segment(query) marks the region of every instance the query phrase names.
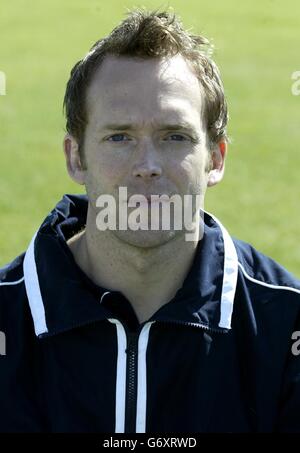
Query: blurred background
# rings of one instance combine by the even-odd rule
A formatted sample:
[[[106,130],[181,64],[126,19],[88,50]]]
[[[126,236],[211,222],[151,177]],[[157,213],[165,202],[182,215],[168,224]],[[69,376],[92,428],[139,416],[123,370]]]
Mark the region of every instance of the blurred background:
[[[26,249],[32,236],[47,214],[65,193],[83,193],[82,188],[71,181],[66,171],[62,146],[65,125],[62,108],[65,87],[71,68],[87,51],[95,41],[104,36],[124,17],[127,7],[144,6],[150,9],[172,7],[181,17],[186,28],[205,35],[212,40],[215,47],[214,57],[220,68],[229,105],[230,119],[228,131],[232,139],[227,160],[225,179],[221,184],[208,190],[205,208],[219,218],[232,235],[250,243],[279,262],[300,278],[300,246],[298,242],[300,231],[299,195],[300,191],[300,95],[292,94],[292,74],[300,70],[300,5],[298,0],[256,0],[249,2],[234,0],[201,0],[147,1],[111,0],[107,2],[97,0],[1,0],[0,23],[0,70],[6,74],[6,94],[0,96],[0,267]]]

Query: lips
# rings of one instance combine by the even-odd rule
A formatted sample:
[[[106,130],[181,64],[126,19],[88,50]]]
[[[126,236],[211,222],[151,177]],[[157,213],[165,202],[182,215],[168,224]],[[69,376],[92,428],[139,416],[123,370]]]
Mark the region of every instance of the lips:
[[[134,194],[132,200],[132,201],[137,202],[142,204],[147,201],[147,204],[152,204],[157,203],[166,202],[170,200],[170,196],[169,196],[165,194],[156,194],[146,195],[138,194]],[[141,195],[145,198],[143,199],[145,200],[135,199],[135,195]],[[131,197],[129,197],[127,201],[127,203],[130,201]]]

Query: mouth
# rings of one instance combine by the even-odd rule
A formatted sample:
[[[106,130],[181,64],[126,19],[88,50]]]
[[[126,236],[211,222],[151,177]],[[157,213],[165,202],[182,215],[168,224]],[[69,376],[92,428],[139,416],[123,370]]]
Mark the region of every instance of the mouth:
[[[128,205],[132,203],[138,203],[141,205],[150,205],[168,202],[170,200],[170,196],[169,196],[165,194],[157,194],[145,195],[139,194],[137,198],[135,198],[135,194],[127,199],[127,203]],[[143,199],[139,199],[140,195],[142,195]]]

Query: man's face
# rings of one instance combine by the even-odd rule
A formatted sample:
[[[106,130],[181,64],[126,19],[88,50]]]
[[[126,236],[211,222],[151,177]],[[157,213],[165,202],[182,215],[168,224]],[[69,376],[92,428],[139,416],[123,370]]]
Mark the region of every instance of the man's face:
[[[202,117],[203,101],[203,94],[196,77],[184,59],[179,55],[169,59],[144,59],[108,56],[93,78],[87,93],[87,103],[88,123],[85,131],[84,150],[86,169],[83,174],[91,209],[95,211],[95,217],[100,210],[96,206],[96,201],[101,194],[113,195],[118,204],[119,187],[127,187],[128,197],[134,194],[151,195],[175,195],[200,195],[202,208],[208,181],[208,169],[211,164],[211,152],[208,148],[208,140]],[[153,247],[167,242],[184,231],[127,231],[112,232],[121,240],[140,247]],[[143,206],[148,210],[150,206]]]

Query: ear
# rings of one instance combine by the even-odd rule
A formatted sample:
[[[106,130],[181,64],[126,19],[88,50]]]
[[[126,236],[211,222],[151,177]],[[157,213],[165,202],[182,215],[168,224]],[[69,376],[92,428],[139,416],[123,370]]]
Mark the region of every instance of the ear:
[[[209,171],[208,178],[207,186],[210,187],[215,185],[222,180],[224,174],[225,168],[225,161],[227,150],[227,145],[225,141],[223,141],[218,143],[212,151],[211,160],[211,170]]]
[[[79,184],[83,185],[85,181],[85,171],[82,166],[80,157],[79,152],[79,147],[76,139],[71,135],[67,133],[64,138],[63,145],[64,152],[66,160],[67,169],[70,176],[73,180]]]

